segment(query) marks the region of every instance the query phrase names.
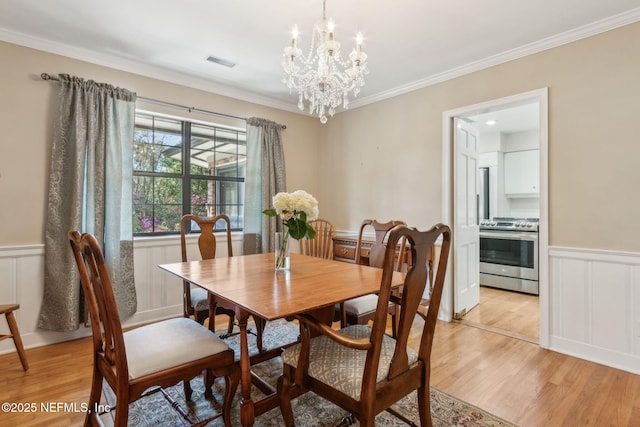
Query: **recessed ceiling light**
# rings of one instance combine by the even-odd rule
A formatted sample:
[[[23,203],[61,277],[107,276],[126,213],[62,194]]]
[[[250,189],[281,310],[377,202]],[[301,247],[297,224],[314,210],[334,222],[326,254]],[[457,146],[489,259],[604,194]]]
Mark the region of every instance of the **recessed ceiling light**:
[[[236,64],[237,63],[228,60],[210,55],[210,56],[207,57],[207,61],[209,61],[229,68],[233,68]]]
[[[493,126],[497,124],[497,121],[492,119],[490,120],[488,120],[484,123],[488,126]]]

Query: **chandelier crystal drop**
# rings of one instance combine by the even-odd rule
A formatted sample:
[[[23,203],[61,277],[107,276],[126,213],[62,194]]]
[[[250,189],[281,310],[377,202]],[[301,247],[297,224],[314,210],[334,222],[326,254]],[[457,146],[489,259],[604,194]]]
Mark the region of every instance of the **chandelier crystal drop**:
[[[368,73],[366,53],[362,50],[363,36],[359,32],[356,38],[356,44],[349,56],[349,60],[343,60],[340,51],[340,43],[334,39],[335,22],[330,18],[326,19],[326,0],[323,0],[323,14],[322,21],[315,24],[309,52],[307,56],[302,55],[302,50],[297,47],[299,33],[297,26],[293,26],[291,44],[284,49],[283,67],[286,74],[282,81],[287,84],[290,91],[297,88],[299,96],[298,107],[303,111],[305,107],[304,102],[308,102],[310,114],[317,114],[323,124],[327,122],[327,113],[331,116],[335,115],[336,108],[342,104],[343,108],[347,110],[349,103],[348,95],[352,92],[355,98],[364,84],[364,76]]]

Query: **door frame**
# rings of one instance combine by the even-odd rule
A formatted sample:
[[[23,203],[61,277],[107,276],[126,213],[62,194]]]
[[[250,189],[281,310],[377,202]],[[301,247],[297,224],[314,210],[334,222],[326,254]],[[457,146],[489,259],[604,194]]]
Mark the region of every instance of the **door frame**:
[[[547,87],[467,106],[443,112],[442,166],[443,170],[443,186],[442,197],[443,217],[452,227],[452,235],[455,240],[453,201],[454,178],[453,151],[453,118],[466,116],[479,111],[502,108],[535,101],[539,103],[540,145],[540,212],[539,235],[539,308],[540,312],[539,341],[541,347],[546,348],[550,347],[549,328],[549,267],[548,244],[549,218],[548,211],[548,89]],[[445,320],[451,320],[453,316],[454,280],[453,274],[449,274],[446,278],[442,309],[441,313]]]

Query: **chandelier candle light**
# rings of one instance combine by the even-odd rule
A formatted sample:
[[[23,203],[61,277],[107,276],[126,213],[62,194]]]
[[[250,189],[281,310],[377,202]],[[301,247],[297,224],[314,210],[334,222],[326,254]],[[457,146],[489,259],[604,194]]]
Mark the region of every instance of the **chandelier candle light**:
[[[298,109],[304,110],[304,100],[309,101],[309,113],[318,115],[323,124],[327,122],[326,114],[333,116],[337,107],[342,104],[344,109],[348,109],[348,96],[351,91],[355,98],[364,84],[364,76],[369,72],[366,64],[367,56],[362,49],[363,37],[361,33],[357,33],[356,46],[349,55],[349,61],[343,60],[340,51],[340,43],[336,41],[334,37],[335,24],[332,18],[326,19],[326,0],[323,0],[323,17],[321,22],[315,24],[309,52],[306,58],[297,46],[297,41],[299,33],[297,26],[293,26],[291,45],[284,48],[283,68],[287,75],[283,80],[291,90],[295,88],[299,93]]]
[[[273,198],[274,209],[267,209],[262,212],[269,216],[281,215],[284,232],[276,232],[275,247],[275,270],[289,270],[289,236],[297,240],[304,238],[311,239],[315,237],[315,230],[309,225],[307,221],[317,219],[319,213],[317,200],[312,196],[303,190],[299,190],[292,193],[281,192],[276,194]]]

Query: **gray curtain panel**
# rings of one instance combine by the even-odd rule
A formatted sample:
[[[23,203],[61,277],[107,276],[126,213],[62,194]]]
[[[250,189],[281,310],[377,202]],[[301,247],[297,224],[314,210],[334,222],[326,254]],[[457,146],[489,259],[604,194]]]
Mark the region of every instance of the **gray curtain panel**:
[[[101,83],[61,74],[52,150],[45,238],[45,277],[43,302],[38,324],[40,328],[61,331],[76,330],[85,319],[79,276],[67,235],[70,229],[93,233],[101,244],[113,284],[120,316],[125,319],[135,313],[137,306],[135,290],[133,263],[132,210],[132,151],[136,94],[124,89]]]
[[[268,120],[257,118],[248,118],[247,123],[247,162],[245,182],[244,221],[244,241],[243,254],[251,254],[274,250],[274,236],[276,231],[281,231],[283,225],[274,217],[270,217],[261,213],[265,209],[272,208],[272,198],[276,193],[286,191],[286,180],[284,156],[281,135],[282,125]]]

